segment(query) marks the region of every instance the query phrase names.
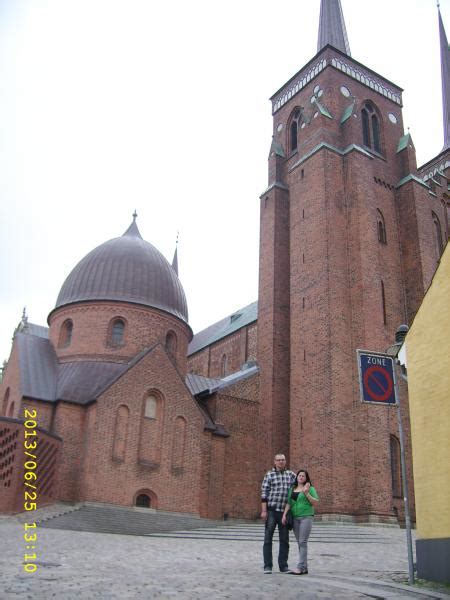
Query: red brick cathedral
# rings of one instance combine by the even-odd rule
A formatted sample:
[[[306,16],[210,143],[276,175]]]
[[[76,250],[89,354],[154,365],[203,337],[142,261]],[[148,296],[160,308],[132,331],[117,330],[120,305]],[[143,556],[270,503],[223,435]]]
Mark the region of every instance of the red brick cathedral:
[[[276,452],[286,452],[291,468],[307,467],[321,496],[320,514],[359,520],[390,520],[401,511],[401,486],[396,408],[361,404],[355,349],[386,350],[398,325],[411,322],[431,280],[449,233],[450,121],[450,51],[439,13],[444,117],[444,145],[440,154],[418,169],[411,135],[403,133],[401,88],[351,57],[340,0],[322,0],[317,54],[272,96],[273,136],[270,150],[268,187],[261,197],[259,300],[193,336],[189,323],[186,299],[178,276],[176,256],[172,265],[140,235],[135,218],[123,235],[99,245],[77,264],[63,284],[46,328],[29,323],[25,314],[14,335],[12,350],[0,388],[0,511],[17,512],[24,509],[23,463],[28,460],[36,462],[38,506],[56,501],[91,502],[145,506],[212,517],[256,517],[259,507],[259,485]],[[409,431],[407,397],[403,389],[403,426]]]

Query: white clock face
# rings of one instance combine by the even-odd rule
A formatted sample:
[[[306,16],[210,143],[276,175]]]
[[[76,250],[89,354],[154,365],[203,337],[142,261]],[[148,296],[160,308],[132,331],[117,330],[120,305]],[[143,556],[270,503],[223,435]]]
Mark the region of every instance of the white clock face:
[[[390,113],[389,112],[388,117],[392,124],[397,124],[398,121],[396,116],[392,113]]]
[[[350,97],[351,94],[349,90],[346,86],[342,86],[341,85],[340,90],[343,96],[347,98]]]

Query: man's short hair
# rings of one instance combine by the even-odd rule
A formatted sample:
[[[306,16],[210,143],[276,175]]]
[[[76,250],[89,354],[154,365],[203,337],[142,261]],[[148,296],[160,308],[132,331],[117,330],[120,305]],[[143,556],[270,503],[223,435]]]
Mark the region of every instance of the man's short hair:
[[[278,460],[277,459],[278,456],[280,461],[282,459],[285,460],[286,460],[286,458],[284,454],[282,453],[277,453],[274,458],[274,460]]]

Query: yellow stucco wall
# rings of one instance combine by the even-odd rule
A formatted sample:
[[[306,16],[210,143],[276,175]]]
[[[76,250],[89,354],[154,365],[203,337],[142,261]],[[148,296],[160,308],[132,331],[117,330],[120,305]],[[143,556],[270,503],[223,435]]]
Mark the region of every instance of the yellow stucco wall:
[[[450,242],[441,258],[440,264],[406,338],[406,350],[413,458],[416,511],[418,537],[424,539],[450,537]]]

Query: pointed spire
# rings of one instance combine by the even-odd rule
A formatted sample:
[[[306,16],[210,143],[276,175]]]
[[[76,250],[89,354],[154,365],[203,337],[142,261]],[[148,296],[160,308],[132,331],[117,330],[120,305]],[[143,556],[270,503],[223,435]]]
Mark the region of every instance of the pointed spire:
[[[342,8],[340,0],[321,0],[320,18],[317,50],[318,52],[324,47],[329,44],[351,57],[350,48],[347,35]]]
[[[172,267],[178,276],[178,259],[177,254],[178,242],[179,232],[177,232],[176,245],[172,263]]]
[[[444,143],[443,150],[450,148],[450,51],[438,3],[439,30],[440,36],[441,71],[442,83],[443,113],[444,139]]]
[[[142,239],[142,237],[137,226],[136,221],[137,215],[138,217],[136,210],[135,210],[132,216],[133,217],[133,221],[132,222],[128,228],[124,233],[123,236],[131,236],[138,237]]]

